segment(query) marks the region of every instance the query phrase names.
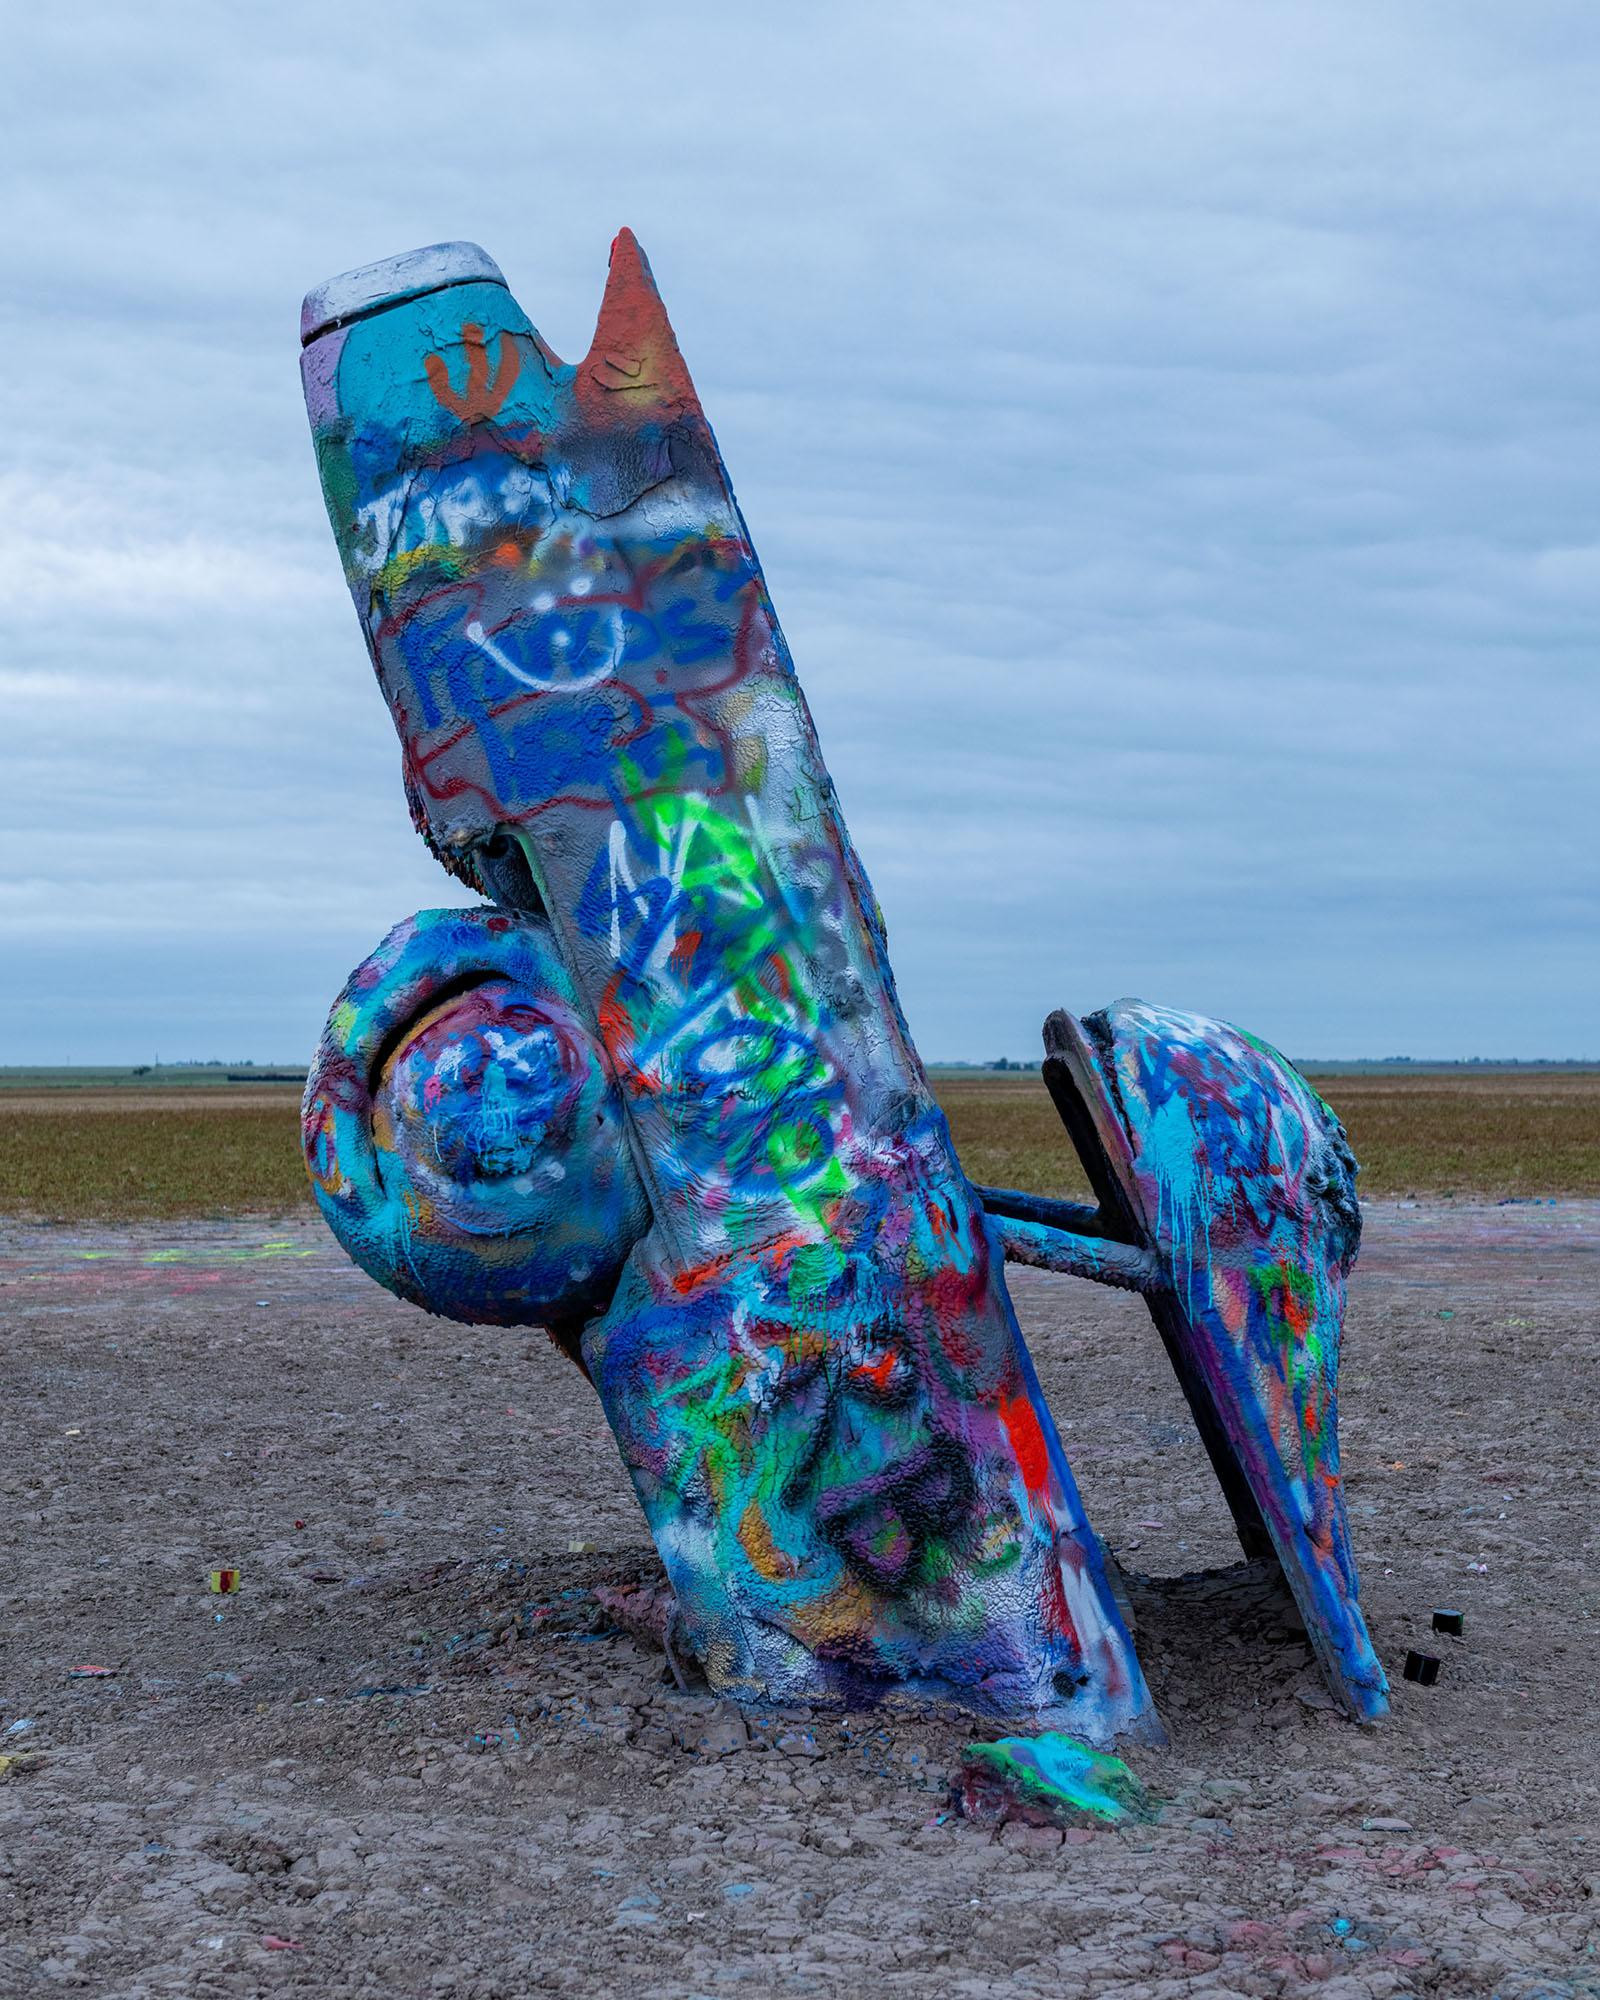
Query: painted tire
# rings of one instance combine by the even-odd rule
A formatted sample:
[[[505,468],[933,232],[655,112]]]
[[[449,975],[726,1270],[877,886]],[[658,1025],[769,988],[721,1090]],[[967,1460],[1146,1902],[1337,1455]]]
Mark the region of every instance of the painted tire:
[[[351,976],[332,1011],[308,1082],[301,1119],[305,1157],[321,1211],[352,1259],[392,1292],[434,1313],[467,1322],[566,1325],[607,1305],[629,1250],[648,1225],[648,1205],[627,1148],[621,1105],[545,924],[485,908],[423,911],[397,926]]]

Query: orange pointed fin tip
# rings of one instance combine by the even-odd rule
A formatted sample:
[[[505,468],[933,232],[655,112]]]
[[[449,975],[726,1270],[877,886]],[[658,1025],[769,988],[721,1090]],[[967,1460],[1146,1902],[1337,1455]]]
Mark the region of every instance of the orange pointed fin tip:
[[[612,242],[609,260],[609,269],[612,276],[617,273],[619,264],[628,264],[641,273],[645,280],[653,284],[653,276],[648,259],[631,228],[624,226],[619,229]]]
[[[605,389],[654,391],[654,399],[692,397],[693,392],[648,261],[633,232],[625,227],[618,232],[612,244],[607,280],[594,333],[581,373]]]

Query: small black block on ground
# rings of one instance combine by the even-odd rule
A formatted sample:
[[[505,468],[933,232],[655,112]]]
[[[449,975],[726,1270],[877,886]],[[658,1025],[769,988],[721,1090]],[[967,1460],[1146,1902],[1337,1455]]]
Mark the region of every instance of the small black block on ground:
[[[1407,1653],[1403,1671],[1405,1679],[1430,1687],[1437,1681],[1441,1663],[1438,1657],[1411,1650]]]
[[[1435,1632],[1455,1636],[1462,1635],[1464,1628],[1464,1614],[1461,1610],[1437,1609],[1432,1613],[1432,1628]]]

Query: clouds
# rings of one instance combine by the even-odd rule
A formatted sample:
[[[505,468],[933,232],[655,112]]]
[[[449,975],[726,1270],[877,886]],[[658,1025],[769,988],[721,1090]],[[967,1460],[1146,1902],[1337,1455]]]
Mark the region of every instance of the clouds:
[[[614,227],[640,232],[728,460],[889,928],[911,1020],[929,1055],[1027,1054],[1045,1010],[1127,992],[1225,1011],[1302,1052],[1595,1053],[1595,635],[1600,602],[1600,316],[1595,289],[1600,39],[1582,6],[1295,9],[1126,2],[1110,7],[810,9],[697,19],[663,8],[454,16],[408,4],[225,18],[178,7],[34,17],[17,45],[0,467],[0,712],[6,717],[0,912],[7,1059],[144,1059],[152,1047],[282,1058],[305,1051],[343,971],[410,907],[457,899],[406,823],[391,732],[366,666],[317,495],[295,370],[299,295],[331,272],[443,236],[481,240],[558,351],[586,346]]]

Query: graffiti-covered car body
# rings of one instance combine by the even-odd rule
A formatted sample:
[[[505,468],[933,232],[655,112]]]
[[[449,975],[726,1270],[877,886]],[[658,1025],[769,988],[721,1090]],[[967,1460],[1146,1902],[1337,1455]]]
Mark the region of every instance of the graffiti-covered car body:
[[[770,1701],[934,1699],[1068,1729],[1092,1741],[1159,1731],[1143,1676],[1006,1291],[1007,1255],[1144,1291],[1175,1357],[1251,1553],[1274,1550],[1325,1626],[1323,1660],[1352,1713],[1380,1709],[1344,1542],[1326,1563],[1287,1533],[1270,1540],[1252,1487],[1275,1402],[1263,1377],[1227,1410],[1220,1294],[1198,1299],[1192,1246],[1142,1194],[1140,1128],[1108,1124],[1092,1061],[1057,1098],[1102,1193],[1098,1211],[973,1186],[962,1170],[896,999],[881,914],[852,844],[743,519],[643,255],[627,231],[617,238],[594,341],[575,365],[555,356],[476,245],[446,243],[347,274],[307,296],[302,321],[304,384],[325,501],[371,657],[400,738],[403,786],[417,827],[445,868],[489,898],[480,911],[427,912],[399,927],[353,975],[335,1007],[306,1091],[305,1147],[322,1213],[362,1266],[404,1298],[457,1319],[547,1326],[594,1383],[675,1592],[674,1632],[721,1693]],[[1317,1335],[1319,1366],[1335,1368],[1343,1266]],[[1332,1432],[1315,1443],[1314,1474],[1338,1481]],[[1336,1492],[1306,1532],[1344,1527]],[[1211,1075],[1225,1097],[1231,1045]],[[1195,1305],[1178,1339],[1173,1299]]]

